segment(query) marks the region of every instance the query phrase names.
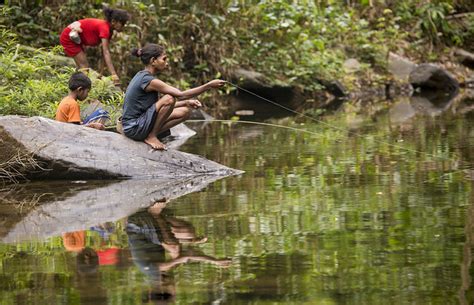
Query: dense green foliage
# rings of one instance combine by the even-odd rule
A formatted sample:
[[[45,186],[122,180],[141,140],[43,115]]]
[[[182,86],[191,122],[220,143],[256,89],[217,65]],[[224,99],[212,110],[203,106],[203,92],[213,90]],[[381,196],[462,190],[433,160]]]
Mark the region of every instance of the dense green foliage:
[[[59,47],[48,50],[26,50],[20,47],[14,34],[4,29],[0,29],[0,73],[2,77],[0,81],[0,114],[15,114],[32,116],[39,115],[52,118],[61,99],[68,94],[69,89],[67,85],[70,75],[74,72],[74,68],[67,66],[54,66],[50,58],[59,53]],[[93,83],[92,89],[89,95],[89,100],[99,100],[106,105],[116,108],[120,107],[123,94],[115,89],[110,78],[106,77],[99,77],[91,72],[90,77]]]
[[[419,57],[425,57],[442,52],[444,46],[456,45],[471,48],[474,35],[474,17],[469,1],[441,0],[433,1],[390,1],[386,0],[336,1],[237,1],[186,1],[148,0],[144,1],[111,1],[109,5],[125,9],[133,16],[124,32],[116,34],[111,45],[116,68],[125,82],[141,68],[141,63],[129,55],[130,49],[151,42],[157,42],[166,46],[172,61],[172,71],[163,77],[174,85],[184,89],[216,77],[228,78],[232,69],[239,67],[250,68],[263,73],[276,82],[290,83],[310,91],[321,89],[319,79],[339,79],[350,87],[361,83],[370,85],[383,82],[386,58],[388,50],[399,51]],[[88,17],[102,18],[102,2],[97,0],[77,1],[7,2],[0,17],[2,27],[17,34],[18,43],[26,45],[49,48],[59,44],[58,37],[64,27],[75,20]],[[106,72],[98,48],[92,48],[88,50],[91,63],[101,73]],[[343,63],[347,58],[355,58],[362,64],[359,71],[344,71]],[[36,82],[30,81],[27,86],[39,86]],[[456,13],[461,13],[462,18],[457,18]]]
[[[474,274],[471,261],[473,237],[472,184],[461,169],[472,164],[474,142],[472,116],[453,117],[455,111],[447,113],[445,118],[430,117],[398,123],[391,119],[387,103],[379,102],[375,104],[347,104],[334,116],[325,118],[334,128],[299,119],[275,122],[313,131],[305,133],[257,126],[243,128],[240,124],[207,125],[182,149],[245,171],[245,175],[222,180],[199,192],[171,201],[165,212],[192,222],[198,234],[210,238],[200,249],[208,255],[233,258],[231,269],[224,270],[202,263],[184,264],[168,274],[175,283],[178,303],[231,303],[272,304],[276,303],[365,304],[470,304],[474,299],[471,279]],[[377,82],[384,69],[387,50],[405,49],[409,55],[432,56],[447,46],[462,46],[472,51],[474,20],[470,14],[456,19],[453,14],[470,12],[470,0],[452,1],[363,0],[359,1],[250,1],[155,1],[112,1],[111,5],[126,8],[134,17],[125,32],[114,38],[112,49],[121,74],[131,76],[140,66],[138,60],[129,58],[128,49],[149,41],[157,41],[166,45],[172,58],[173,72],[164,77],[182,89],[219,75],[226,77],[235,66],[252,68],[280,80],[313,90],[318,88],[316,78],[340,78],[349,84],[359,78]],[[81,304],[89,295],[113,304],[137,304],[152,287],[145,273],[133,265],[123,219],[116,221],[116,231],[106,243],[97,232],[88,231],[86,245],[98,250],[113,245],[121,249],[123,256],[118,266],[100,266],[94,274],[80,274],[76,265],[76,255],[65,251],[61,237],[57,236],[45,241],[0,245],[0,297],[6,304],[29,303]],[[44,1],[39,5],[10,6],[0,18],[0,114],[11,113],[52,116],[57,103],[67,92],[67,80],[74,68],[55,65],[51,59],[62,52],[56,45],[59,31],[70,22],[82,17],[102,17],[99,1]],[[108,77],[94,77],[92,98],[119,107],[122,95],[114,90]],[[358,73],[344,73],[343,64],[347,58],[357,58],[363,65]],[[46,48],[35,51],[25,50],[17,44]],[[134,204],[131,196],[123,200],[124,204]],[[377,112],[377,118],[363,115]]]

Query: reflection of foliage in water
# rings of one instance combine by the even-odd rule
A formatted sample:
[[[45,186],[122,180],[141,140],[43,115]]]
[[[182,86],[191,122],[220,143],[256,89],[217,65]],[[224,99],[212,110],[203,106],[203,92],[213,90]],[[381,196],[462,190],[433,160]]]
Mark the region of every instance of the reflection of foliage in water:
[[[390,125],[385,116],[381,116],[363,136],[339,137],[323,141],[326,132],[320,128],[321,140],[306,134],[283,135],[289,131],[261,127],[261,133],[253,138],[244,139],[249,127],[231,126],[206,127],[204,137],[191,140],[188,149],[225,164],[239,167],[247,172],[241,179],[228,179],[215,183],[207,194],[193,194],[179,201],[180,208],[198,228],[214,237],[215,245],[207,245],[221,255],[237,254],[240,263],[227,284],[236,289],[234,297],[247,297],[250,301],[265,296],[275,301],[283,300],[290,295],[306,300],[333,299],[349,303],[378,304],[395,297],[398,303],[406,303],[413,299],[423,303],[446,304],[456,300],[460,282],[460,263],[462,257],[463,227],[466,220],[465,207],[470,204],[470,183],[466,181],[455,160],[464,159],[458,145],[472,129],[472,124],[465,120],[448,117],[433,121],[429,118],[416,120],[409,129]],[[215,138],[227,138],[223,146],[202,145],[202,141]],[[420,152],[414,153],[379,142],[385,141]],[[276,293],[271,297],[264,293],[269,290]],[[318,128],[312,124],[306,123],[306,128]],[[190,280],[184,272],[181,278]],[[474,145],[471,139],[467,147]],[[218,206],[207,203],[219,202]]]
[[[227,272],[208,265],[193,263],[173,270],[177,287],[176,302],[181,303],[209,303],[222,297],[223,303],[320,302],[331,304],[378,304],[393,303],[448,304],[457,302],[457,292],[461,284],[460,266],[463,256],[464,228],[467,206],[472,204],[470,182],[464,179],[464,172],[455,170],[466,165],[451,160],[470,161],[469,152],[474,146],[473,125],[468,119],[450,116],[418,118],[401,126],[391,124],[384,109],[380,109],[376,120],[356,117],[357,112],[352,108],[325,119],[339,127],[353,126],[351,134],[302,120],[298,124],[287,121],[278,122],[318,132],[320,136],[267,127],[242,125],[207,125],[182,148],[229,166],[245,170],[245,175],[217,181],[204,191],[180,198],[168,205],[167,213],[191,222],[198,234],[209,238],[208,242],[200,246],[204,253],[217,257],[232,257],[235,263]],[[46,292],[72,299],[80,294],[73,280],[74,268],[71,257],[64,254],[60,238],[54,238],[46,243],[24,243],[10,246],[0,245],[1,269],[5,282],[16,287],[6,292],[2,290],[5,300],[12,300],[15,291],[32,284],[56,285]],[[106,289],[109,300],[131,305],[146,289],[146,278],[135,269],[122,266],[118,268],[100,268],[100,284]],[[123,231],[123,222],[119,221],[117,230],[112,237],[117,245],[127,248],[126,235]],[[87,246],[99,247],[102,241],[96,233],[88,232]],[[361,122],[362,129],[355,128],[352,122]],[[472,303],[472,295],[466,298]],[[354,135],[361,130],[362,136]],[[419,151],[414,153],[403,148]]]

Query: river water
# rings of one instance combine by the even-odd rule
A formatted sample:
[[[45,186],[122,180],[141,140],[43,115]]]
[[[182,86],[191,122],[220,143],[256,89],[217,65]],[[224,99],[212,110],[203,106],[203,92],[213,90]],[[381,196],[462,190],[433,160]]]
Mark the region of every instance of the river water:
[[[1,304],[254,304],[471,304],[474,300],[471,259],[474,246],[474,200],[471,190],[474,175],[471,171],[474,145],[474,123],[469,99],[458,99],[446,105],[433,105],[425,100],[402,98],[394,101],[348,101],[337,111],[315,121],[301,116],[265,120],[294,129],[238,123],[192,123],[198,133],[179,148],[243,171],[242,175],[222,179],[205,186],[191,180],[168,188],[184,189],[182,196],[171,200],[154,196],[154,188],[164,187],[158,182],[142,181],[96,182],[84,181],[31,183],[3,189],[0,204],[0,294]]]

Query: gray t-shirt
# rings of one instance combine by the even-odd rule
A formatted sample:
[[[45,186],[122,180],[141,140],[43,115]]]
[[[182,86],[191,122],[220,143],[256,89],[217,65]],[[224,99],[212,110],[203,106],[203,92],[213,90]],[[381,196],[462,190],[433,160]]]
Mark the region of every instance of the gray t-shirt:
[[[156,103],[159,97],[159,93],[155,91],[150,92],[146,92],[145,89],[149,84],[155,78],[149,71],[143,70],[137,73],[133,78],[129,84],[127,88],[124,100],[122,121],[125,121],[139,118],[150,107]]]

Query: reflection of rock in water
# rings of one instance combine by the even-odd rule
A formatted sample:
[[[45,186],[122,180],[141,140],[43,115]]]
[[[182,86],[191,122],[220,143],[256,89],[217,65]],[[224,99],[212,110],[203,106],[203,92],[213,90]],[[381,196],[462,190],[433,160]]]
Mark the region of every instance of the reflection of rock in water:
[[[460,102],[457,104],[456,109],[456,113],[458,113],[462,115],[464,114],[468,114],[467,118],[470,118],[474,116],[474,90],[465,90],[460,98]]]
[[[389,111],[390,119],[391,122],[397,124],[402,123],[410,119],[416,115],[416,111],[411,104],[408,98],[404,98],[399,101],[393,105]]]
[[[230,109],[231,115],[235,115],[237,111],[244,110],[252,110],[254,114],[250,116],[245,116],[246,119],[258,119],[279,118],[291,116],[293,115],[293,113],[269,102],[244,92],[240,92],[238,96],[231,96],[227,97],[226,103],[230,105]],[[296,105],[281,102],[282,106],[292,109],[296,109],[301,104],[294,104]],[[269,100],[274,101],[274,100],[269,98]]]
[[[14,242],[23,240],[40,239],[59,235],[64,232],[70,232],[85,229],[100,223],[117,220],[133,213],[142,208],[148,207],[156,201],[163,198],[172,199],[200,190],[212,182],[222,178],[217,176],[207,176],[203,175],[188,179],[162,180],[127,180],[105,185],[92,185],[86,184],[75,189],[70,185],[64,188],[52,188],[52,193],[46,194],[37,201],[38,187],[43,187],[43,193],[45,184],[34,183],[21,186],[18,190],[9,191],[0,202],[0,222],[2,226],[0,233],[3,242]]]
[[[455,96],[457,95],[458,91],[445,92],[437,90],[431,90],[427,91],[425,90],[411,97],[411,102],[413,106],[419,110],[419,112],[433,116],[439,115],[440,114],[451,106]]]
[[[409,98],[403,98],[392,106],[389,112],[391,122],[395,124],[400,124],[406,122],[417,115],[421,115],[438,116],[448,109],[452,105],[457,92],[426,91],[423,91]]]
[[[241,141],[245,141],[257,138],[263,136],[264,132],[264,128],[261,126],[255,126],[249,125],[244,128],[234,129],[231,134],[235,134]]]
[[[415,97],[411,97],[411,106],[412,104],[414,110],[419,114],[423,114],[431,116],[437,116],[441,114],[444,110],[444,108],[439,108],[431,102],[428,98],[421,96],[413,96]]]

